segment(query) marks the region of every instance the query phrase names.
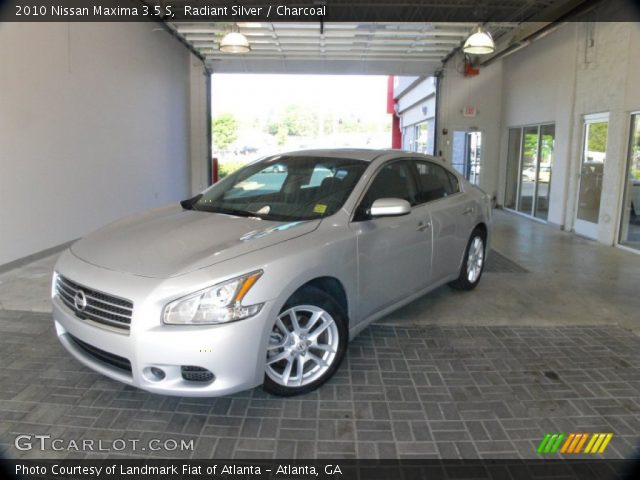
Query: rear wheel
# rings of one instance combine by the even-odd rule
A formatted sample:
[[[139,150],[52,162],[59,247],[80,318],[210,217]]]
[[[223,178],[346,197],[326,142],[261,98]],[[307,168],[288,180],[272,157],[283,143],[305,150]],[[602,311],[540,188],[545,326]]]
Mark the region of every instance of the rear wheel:
[[[337,369],[344,356],[348,340],[347,317],[334,299],[321,290],[311,287],[307,287],[292,296],[287,302],[276,319],[270,335],[267,351],[265,377],[263,386],[265,390],[273,394],[284,396],[303,394],[316,389],[331,377]]]
[[[476,287],[480,280],[484,268],[485,254],[485,236],[482,230],[476,228],[472,233],[466,248],[465,253],[464,260],[461,267],[459,277],[448,285],[454,288],[461,290],[470,290]]]

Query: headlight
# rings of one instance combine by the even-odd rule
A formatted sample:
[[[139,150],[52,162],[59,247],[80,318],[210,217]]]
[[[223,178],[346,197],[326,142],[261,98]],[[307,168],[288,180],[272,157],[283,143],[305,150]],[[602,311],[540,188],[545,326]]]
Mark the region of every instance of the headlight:
[[[208,288],[174,301],[165,306],[163,320],[164,324],[213,324],[229,322],[246,318],[255,315],[260,311],[262,304],[243,306],[241,302],[244,297],[264,272],[256,271]]]

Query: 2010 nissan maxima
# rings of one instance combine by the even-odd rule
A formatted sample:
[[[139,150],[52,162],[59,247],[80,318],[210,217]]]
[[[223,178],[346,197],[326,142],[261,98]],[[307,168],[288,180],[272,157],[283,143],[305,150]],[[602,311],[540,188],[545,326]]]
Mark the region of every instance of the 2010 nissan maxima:
[[[81,239],[60,256],[55,268],[52,290],[53,314],[59,340],[80,362],[109,377],[156,393],[190,396],[217,396],[262,385],[272,394],[291,395],[311,391],[330,378],[339,366],[349,341],[372,322],[446,282],[459,289],[473,289],[481,279],[490,233],[490,198],[434,157],[401,151],[340,149],[294,152],[261,159],[233,173],[200,194],[178,204],[127,217]]]

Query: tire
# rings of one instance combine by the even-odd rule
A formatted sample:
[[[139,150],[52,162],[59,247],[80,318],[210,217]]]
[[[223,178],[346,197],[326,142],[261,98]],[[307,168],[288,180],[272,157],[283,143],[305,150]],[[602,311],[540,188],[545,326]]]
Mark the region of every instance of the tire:
[[[457,279],[448,284],[453,288],[459,290],[472,290],[477,286],[481,278],[485,266],[486,250],[486,236],[482,230],[476,228],[472,233],[466,247],[462,264],[459,275]],[[476,266],[470,268],[470,262]]]
[[[266,354],[265,374],[263,387],[267,392],[280,396],[290,396],[303,394],[313,391],[327,381],[335,372],[343,359],[348,343],[348,323],[346,314],[333,298],[321,290],[313,287],[305,287],[293,295],[283,307],[272,328]]]

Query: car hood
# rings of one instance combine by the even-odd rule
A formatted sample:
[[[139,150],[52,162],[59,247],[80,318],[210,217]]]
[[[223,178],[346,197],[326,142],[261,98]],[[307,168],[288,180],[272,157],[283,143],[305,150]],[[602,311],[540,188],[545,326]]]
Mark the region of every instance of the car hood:
[[[145,277],[164,278],[178,276],[310,233],[318,227],[320,220],[297,222],[278,222],[191,210],[184,210],[178,206],[169,206],[124,218],[90,234],[72,245],[71,250],[75,256],[91,264],[108,269]]]

